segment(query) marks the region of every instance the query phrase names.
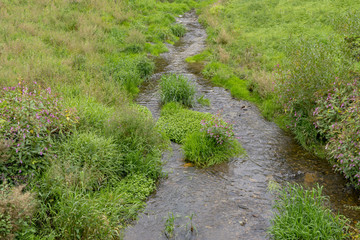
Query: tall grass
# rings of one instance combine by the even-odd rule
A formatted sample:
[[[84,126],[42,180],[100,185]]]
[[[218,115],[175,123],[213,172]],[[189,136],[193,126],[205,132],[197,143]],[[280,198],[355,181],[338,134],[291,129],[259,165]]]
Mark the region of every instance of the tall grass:
[[[333,214],[326,206],[327,202],[327,198],[322,195],[322,187],[316,186],[318,187],[308,190],[299,185],[288,184],[284,187],[276,190],[277,199],[274,205],[275,212],[272,221],[272,225],[269,232],[274,239],[348,239],[349,236],[346,233],[346,221],[342,216]]]
[[[162,103],[165,104],[169,102],[178,102],[186,106],[192,106],[194,102],[194,97],[196,90],[195,91],[195,86],[189,82],[189,80],[185,77],[181,75],[171,74],[167,75],[162,76],[160,84],[161,90],[161,94],[160,98]]]

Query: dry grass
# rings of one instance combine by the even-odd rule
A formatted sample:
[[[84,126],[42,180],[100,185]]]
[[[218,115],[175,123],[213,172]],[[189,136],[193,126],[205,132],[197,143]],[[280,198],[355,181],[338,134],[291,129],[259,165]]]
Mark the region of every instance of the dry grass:
[[[252,75],[252,80],[257,84],[258,88],[259,89],[257,89],[261,96],[266,97],[268,94],[273,92],[273,90],[275,82],[275,77],[270,73],[263,70],[261,71],[254,71]]]
[[[218,47],[219,58],[220,62],[225,63],[225,64],[229,62],[230,58],[230,55],[223,47],[219,46]]]
[[[223,45],[231,43],[233,39],[230,33],[224,29],[221,29],[216,40],[217,43],[219,44],[223,44]]]
[[[23,192],[24,186],[18,186],[11,189],[5,184],[1,185],[0,192],[0,221],[6,221],[9,227],[10,233],[3,236],[0,235],[4,239],[15,239],[15,233],[20,230],[22,223],[30,221],[36,209],[36,202],[35,197],[32,193],[28,192]],[[11,219],[7,219],[8,216]]]
[[[135,29],[131,29],[133,30],[130,30],[128,35],[125,41],[128,44],[132,44],[141,45],[145,44],[146,40],[145,36],[139,31]]]

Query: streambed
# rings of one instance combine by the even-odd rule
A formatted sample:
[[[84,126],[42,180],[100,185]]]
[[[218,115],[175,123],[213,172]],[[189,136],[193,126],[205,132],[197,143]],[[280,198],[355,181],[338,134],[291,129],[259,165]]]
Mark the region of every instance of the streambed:
[[[320,160],[304,150],[288,135],[273,123],[265,120],[261,115],[256,106],[249,102],[233,99],[228,91],[214,86],[200,75],[201,66],[197,64],[186,64],[185,59],[190,56],[200,53],[206,46],[206,32],[198,22],[195,12],[191,11],[178,18],[177,22],[185,25],[188,31],[186,35],[174,45],[168,45],[169,52],[161,55],[157,62],[157,71],[147,83],[143,85],[137,101],[150,109],[155,119],[159,118],[160,108],[158,86],[158,81],[162,74],[171,73],[183,74],[196,84],[198,94],[210,99],[211,107],[196,105],[193,110],[205,112],[216,113],[220,111],[224,119],[234,123],[234,131],[240,142],[247,152],[247,156],[234,159],[227,163],[205,169],[199,169],[185,165],[180,145],[172,143],[172,151],[164,154],[163,159],[166,163],[163,169],[169,176],[160,181],[157,191],[148,200],[146,209],[139,217],[139,221],[128,227],[125,232],[125,239],[134,240],[144,240],[167,239],[163,232],[165,221],[169,213],[180,216],[175,220],[175,239],[198,239],[202,240],[237,239],[267,239],[267,230],[272,214],[271,208],[274,198],[267,190],[269,181],[276,181],[280,183],[287,181],[300,183],[306,186],[314,186],[318,183],[324,186],[324,193],[330,197],[330,207],[353,220],[358,220],[360,216],[360,211],[351,210],[345,206],[356,206],[360,203],[357,194],[350,188],[346,188],[346,183],[341,175],[334,173],[326,160]],[[189,229],[190,216],[196,229],[192,233]]]

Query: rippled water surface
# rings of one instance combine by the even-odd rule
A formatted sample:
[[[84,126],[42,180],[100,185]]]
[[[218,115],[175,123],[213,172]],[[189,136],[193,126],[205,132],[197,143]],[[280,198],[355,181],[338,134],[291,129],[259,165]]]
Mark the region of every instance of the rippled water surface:
[[[213,86],[199,74],[200,65],[186,63],[185,58],[199,53],[205,48],[206,32],[198,22],[194,12],[189,12],[177,19],[178,22],[184,24],[188,30],[186,35],[175,45],[169,45],[169,52],[162,55],[157,61],[158,72],[143,87],[137,101],[150,109],[154,117],[158,119],[160,110],[158,87],[157,82],[162,74],[172,72],[183,74],[196,84],[199,95],[203,94],[212,102],[210,107],[195,106],[194,110],[213,113],[221,111],[224,119],[234,122],[234,130],[242,145],[248,153],[246,157],[236,158],[229,162],[206,169],[200,169],[185,166],[180,145],[172,144],[173,151],[168,153],[164,154],[164,171],[168,173],[168,177],[160,182],[158,189],[148,200],[146,209],[140,216],[138,221],[125,230],[125,239],[144,240],[167,239],[163,232],[165,220],[170,212],[177,215],[175,233],[177,239],[226,240],[237,239],[269,239],[266,233],[272,213],[273,196],[267,191],[269,181],[274,180],[280,183],[287,181],[297,182],[309,186],[313,186],[317,183],[324,185],[324,193],[330,197],[331,207],[353,220],[357,220],[360,216],[360,212],[349,210],[345,207],[359,205],[358,195],[345,186],[345,182],[341,176],[334,173],[328,163],[313,156],[299,147],[293,139],[277,127],[274,123],[264,120],[256,107],[250,103],[233,99],[229,92],[221,88]],[[194,231],[190,231],[189,217],[193,214]]]

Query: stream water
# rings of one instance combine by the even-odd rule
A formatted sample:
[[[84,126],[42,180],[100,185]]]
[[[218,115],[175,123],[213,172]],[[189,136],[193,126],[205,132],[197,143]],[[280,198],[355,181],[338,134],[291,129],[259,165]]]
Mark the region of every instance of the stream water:
[[[324,186],[323,193],[330,197],[330,207],[353,220],[357,221],[360,216],[360,211],[349,210],[348,206],[359,206],[358,196],[351,188],[347,188],[343,177],[333,172],[327,161],[318,159],[304,150],[288,135],[271,122],[265,120],[255,106],[249,102],[236,100],[223,88],[215,87],[201,76],[200,72],[201,66],[194,64],[186,64],[185,59],[190,56],[200,53],[206,46],[206,32],[198,22],[195,12],[191,11],[178,18],[177,22],[185,25],[188,33],[178,42],[174,45],[168,45],[169,52],[162,54],[157,61],[157,72],[143,87],[137,101],[150,109],[155,119],[159,117],[160,107],[159,103],[158,80],[162,74],[172,72],[185,75],[195,84],[199,95],[203,95],[211,101],[211,107],[195,106],[194,110],[213,113],[221,112],[224,119],[233,122],[235,134],[247,152],[247,156],[233,159],[227,163],[205,169],[199,169],[185,165],[180,145],[172,144],[173,151],[164,154],[164,171],[168,173],[168,177],[160,181],[157,191],[149,198],[146,208],[134,225],[128,227],[125,232],[125,239],[134,240],[144,240],[167,239],[164,233],[164,224],[170,213],[176,214],[174,239],[226,240],[237,239],[268,239],[267,231],[272,215],[272,205],[274,198],[267,190],[269,181],[275,181],[281,184],[286,181],[295,182],[311,187],[318,183]],[[195,231],[190,230],[190,217]]]

